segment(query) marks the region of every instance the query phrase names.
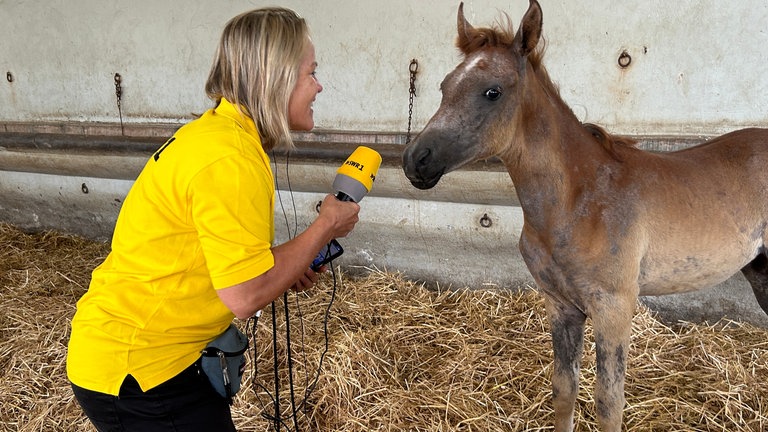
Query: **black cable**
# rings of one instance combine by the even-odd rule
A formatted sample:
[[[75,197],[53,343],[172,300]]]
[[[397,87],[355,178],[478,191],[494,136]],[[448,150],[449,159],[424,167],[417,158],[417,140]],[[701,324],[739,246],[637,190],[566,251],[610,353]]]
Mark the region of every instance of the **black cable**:
[[[274,405],[274,398],[271,398],[271,392],[258,382],[259,369],[258,368],[258,354],[256,340],[256,334],[258,330],[258,322],[261,315],[261,311],[259,311],[249,319],[250,323],[250,333],[249,338],[252,343],[252,355],[253,367],[252,388],[258,400],[261,404],[262,412],[261,417],[271,422],[275,422],[275,416],[267,414],[267,406],[258,394],[260,390],[267,394],[270,398],[269,404]]]
[[[291,403],[291,415],[293,419],[294,427],[294,431],[298,432],[299,431],[296,413],[296,407],[293,374],[293,364],[290,334],[289,301],[288,303],[288,294],[287,290],[284,294],[284,305],[286,329],[286,347],[289,384],[289,391]]]
[[[325,343],[323,352],[321,354],[318,367],[312,384],[306,387],[304,399],[302,403],[303,406],[307,400],[319,381],[319,377],[325,357],[329,349],[328,324],[331,308],[335,299],[337,286],[337,278],[336,271],[331,260],[329,267],[330,267],[331,271],[333,283],[331,293],[331,297],[325,312],[323,322]]]
[[[267,388],[258,382],[259,369],[258,368],[258,354],[256,342],[256,334],[258,330],[258,322],[261,315],[261,310],[248,320],[251,322],[249,339],[253,342],[252,345],[253,370],[252,387],[257,399],[261,404],[262,412],[261,417],[271,422],[278,422],[288,429],[287,425],[277,416],[268,414],[267,406],[258,394],[260,390],[267,394],[270,398],[269,405],[275,406],[275,399]]]
[[[256,334],[258,327],[258,322],[262,312],[260,310],[246,321],[246,336],[250,341],[255,342],[256,338]],[[257,347],[255,343],[251,343],[250,345],[253,362],[253,374],[251,382],[251,386],[255,393],[258,393],[257,389],[258,387],[257,379],[258,375],[258,366],[256,361],[257,355]]]
[[[274,381],[275,390],[273,399],[274,401],[274,411],[275,415],[274,422],[276,432],[280,431],[281,416],[279,390],[279,363],[278,358],[277,335],[277,330],[276,313],[275,302],[272,302],[272,315],[273,337],[273,348],[274,370]]]
[[[278,175],[277,164],[274,151],[271,154],[271,159],[273,162],[273,171],[275,183],[275,190],[278,196],[278,200],[282,211],[286,226],[288,239],[292,239],[295,235],[298,229],[298,221],[293,194],[290,181],[290,176],[288,170],[288,166],[289,160],[288,153],[286,153],[286,176],[290,193],[291,202],[293,203],[294,225],[294,230],[292,233],[288,219],[287,213],[283,204],[282,197],[279,191]]]
[[[294,223],[294,230],[292,235],[289,234],[289,238],[293,238],[298,232],[298,218],[296,210],[295,201],[292,188],[291,181],[289,173],[289,160],[290,152],[286,152],[285,164],[285,168],[287,185],[293,209]],[[286,218],[286,227],[289,231],[287,217]]]
[[[304,319],[303,314],[299,300],[299,295],[294,296],[296,305],[296,309],[299,320],[301,345],[303,348],[305,345],[305,336]],[[306,389],[309,384],[309,375],[308,368],[305,366],[309,364],[307,356],[306,350],[302,350],[303,357],[303,361],[304,369],[303,367],[304,377],[304,388]],[[306,411],[301,409],[304,405],[303,400],[296,411],[301,410],[306,415]]]
[[[304,398],[297,406],[295,398],[293,362],[290,335],[290,318],[288,292],[284,292],[284,308],[286,324],[286,350],[289,380],[289,389],[291,401],[291,416],[293,420],[294,432],[299,432],[298,417],[299,412],[306,414],[307,401],[311,393],[317,385],[325,357],[329,349],[329,342],[328,325],[330,314],[330,310],[335,299],[337,287],[337,278],[336,271],[331,260],[328,264],[331,270],[333,283],[330,300],[324,314],[323,323],[325,345],[311,384],[309,374],[306,367],[308,363],[304,346],[304,319],[299,300],[297,294],[296,302],[300,323],[302,351],[304,355],[305,375],[305,387]],[[280,431],[281,425],[290,432],[290,428],[283,420],[280,405],[280,390],[279,362],[277,338],[277,322],[276,301],[271,303],[272,313],[273,360],[274,374],[274,394],[270,394],[269,390],[258,382],[258,352],[256,344],[256,337],[258,321],[261,311],[248,320],[252,320],[251,329],[251,339],[253,343],[253,353],[254,373],[252,385],[257,398],[261,402],[263,411],[262,417],[272,422],[276,432]],[[295,202],[288,172],[289,160],[287,152],[285,166],[291,202],[293,203],[294,225],[292,233],[281,195],[278,182],[276,158],[273,151],[272,158],[275,176],[275,188],[285,221],[289,240],[298,232],[298,219]],[[264,403],[258,393],[259,388],[269,396],[274,410],[273,416],[268,414]]]

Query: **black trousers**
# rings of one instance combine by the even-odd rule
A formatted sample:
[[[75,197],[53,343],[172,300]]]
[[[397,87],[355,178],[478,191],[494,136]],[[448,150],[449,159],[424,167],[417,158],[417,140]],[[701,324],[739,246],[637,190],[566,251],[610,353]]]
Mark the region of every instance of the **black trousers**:
[[[196,362],[178,375],[153,389],[143,392],[134,378],[129,374],[122,384],[118,397],[84,389],[72,384],[74,395],[87,416],[99,432],[152,432],[156,431],[191,432],[207,432],[214,431],[231,432],[235,431],[228,402],[216,393]]]

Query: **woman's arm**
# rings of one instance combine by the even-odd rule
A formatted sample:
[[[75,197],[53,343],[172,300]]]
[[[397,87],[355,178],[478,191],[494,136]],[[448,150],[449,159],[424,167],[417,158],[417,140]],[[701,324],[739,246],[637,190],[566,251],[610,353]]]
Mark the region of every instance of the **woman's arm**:
[[[254,278],[233,286],[217,290],[220,300],[240,319],[246,319],[256,313],[292,287],[299,289],[308,289],[317,281],[318,275],[309,269],[310,264],[320,250],[334,238],[343,238],[351,232],[358,220],[359,205],[353,202],[341,202],[332,195],[327,195],[321,206],[319,215],[309,227],[290,241],[272,248],[274,259],[274,266],[266,272]]]

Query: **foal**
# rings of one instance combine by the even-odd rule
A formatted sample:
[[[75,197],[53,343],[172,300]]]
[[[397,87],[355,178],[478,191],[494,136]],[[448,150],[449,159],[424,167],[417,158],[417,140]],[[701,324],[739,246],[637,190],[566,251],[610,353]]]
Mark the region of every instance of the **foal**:
[[[517,32],[492,28],[474,28],[464,18],[463,5],[459,5],[457,46],[464,54],[463,62],[443,80],[441,105],[424,129],[404,150],[403,171],[415,187],[426,190],[436,185],[442,176],[468,163],[495,156],[504,163],[515,186],[525,219],[518,247],[545,300],[554,349],[553,394],[556,432],[572,431],[586,318],[590,317],[595,333],[597,371],[595,395],[597,419],[603,431],[620,431],[625,400],[624,384],[632,318],[638,295],[657,295],[689,291],[718,284],[740,270],[749,281],[761,307],[768,311],[768,130],[750,129],[736,131],[689,149],[665,153],[646,152],[607,134],[597,127],[582,125],[561,98],[541,62],[542,52],[537,49],[542,29],[542,10],[536,0],[532,0]]]

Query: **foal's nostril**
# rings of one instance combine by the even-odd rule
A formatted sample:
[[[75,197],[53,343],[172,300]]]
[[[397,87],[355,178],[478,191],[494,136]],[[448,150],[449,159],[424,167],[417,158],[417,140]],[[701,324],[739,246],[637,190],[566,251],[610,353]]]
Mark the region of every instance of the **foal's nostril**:
[[[431,155],[431,150],[427,148],[422,151],[422,153],[418,159],[417,165],[420,167],[423,167],[429,164],[429,160]]]

